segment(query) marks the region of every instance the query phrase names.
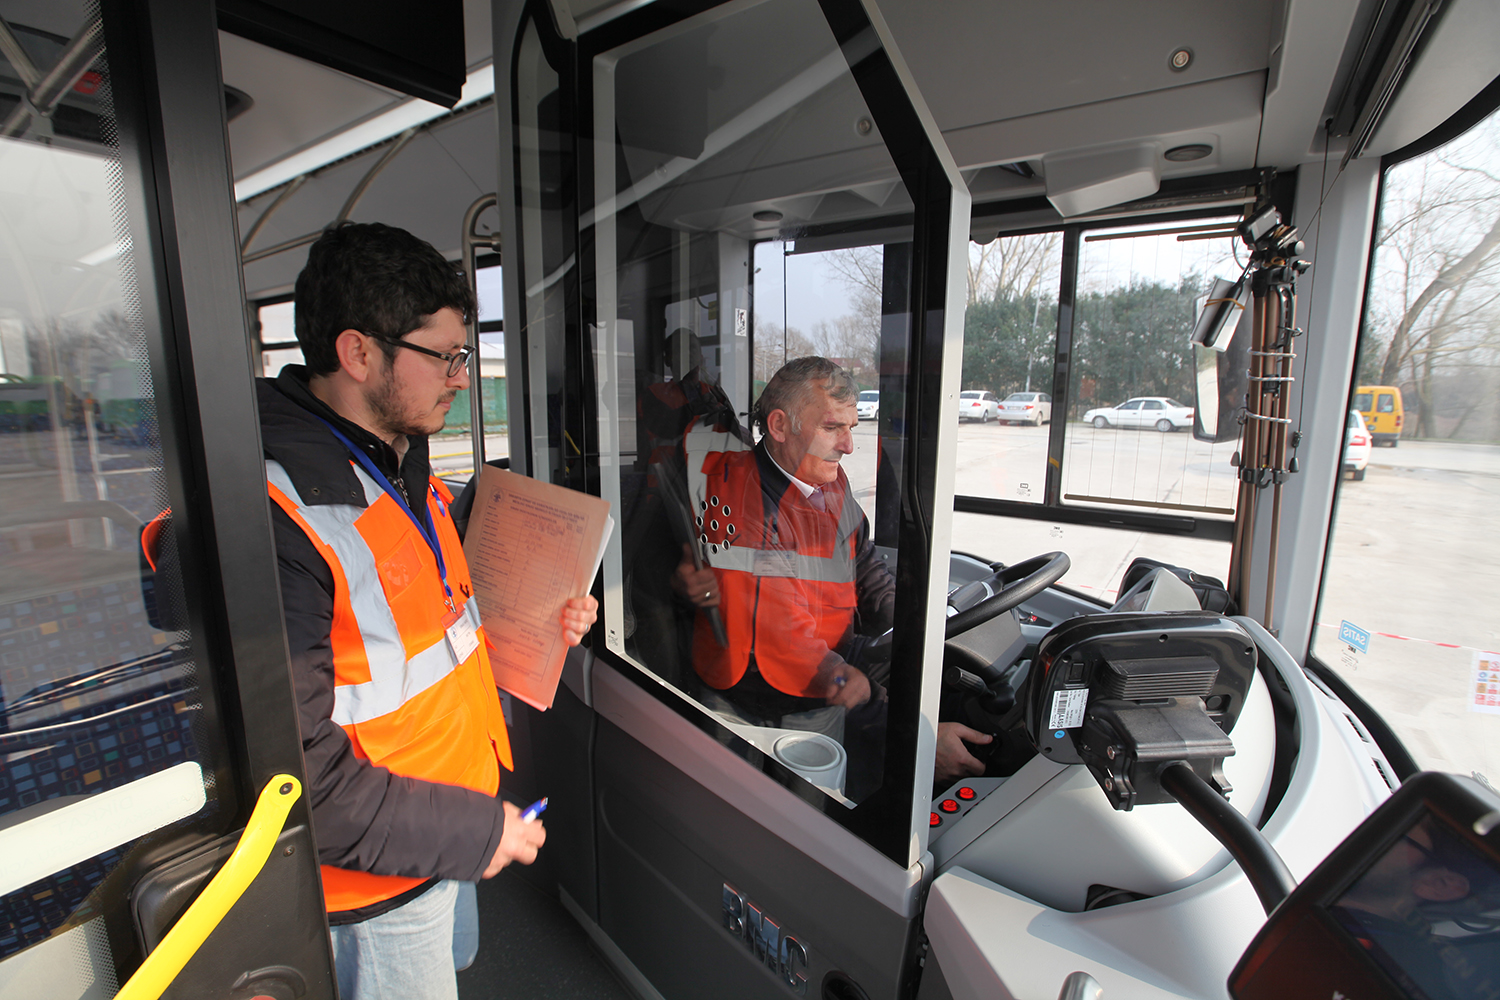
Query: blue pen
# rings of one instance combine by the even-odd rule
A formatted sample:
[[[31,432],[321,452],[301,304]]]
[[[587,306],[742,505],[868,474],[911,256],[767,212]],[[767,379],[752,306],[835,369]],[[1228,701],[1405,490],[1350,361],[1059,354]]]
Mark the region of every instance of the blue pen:
[[[548,798],[544,797],[530,805],[522,812],[521,817],[522,821],[526,823],[533,822],[541,813],[545,811],[548,805]]]

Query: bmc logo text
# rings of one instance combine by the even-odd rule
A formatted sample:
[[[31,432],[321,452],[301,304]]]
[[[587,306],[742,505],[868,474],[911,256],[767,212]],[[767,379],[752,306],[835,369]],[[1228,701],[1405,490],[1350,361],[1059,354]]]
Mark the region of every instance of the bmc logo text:
[[[743,942],[755,958],[774,972],[798,996],[805,996],[807,988],[806,972],[808,957],[807,949],[796,937],[782,932],[779,924],[750,902],[728,883],[722,885],[722,920],[724,928]]]

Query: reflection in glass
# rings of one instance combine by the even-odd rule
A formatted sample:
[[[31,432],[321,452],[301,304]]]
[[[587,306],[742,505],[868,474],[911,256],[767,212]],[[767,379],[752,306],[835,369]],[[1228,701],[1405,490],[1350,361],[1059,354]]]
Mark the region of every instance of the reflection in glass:
[[[0,114],[21,130],[0,140],[0,513],[0,828],[20,837],[38,817],[188,762],[195,781],[214,769],[208,755],[216,742],[203,723],[212,692],[199,686],[163,469],[156,384],[148,361],[148,338],[134,275],[147,254],[132,245],[117,150],[110,73],[103,55],[72,42],[97,29],[97,7],[63,2],[30,6],[26,18],[4,13],[27,58],[44,73],[60,63],[71,65],[75,81],[48,117],[16,111],[26,74],[0,64]],[[0,959],[120,905],[125,889],[108,880],[133,847],[100,829],[77,831],[101,853],[20,887],[10,884],[26,856],[0,861],[0,945]],[[208,786],[209,809],[216,809],[217,792]],[[183,818],[163,814],[162,825]]]
[[[1495,948],[1494,937],[1500,929],[1500,880],[1494,867],[1442,823],[1426,815],[1365,871],[1330,908],[1331,913],[1365,951],[1411,996],[1442,1000],[1484,1000],[1494,996],[1494,985],[1500,973],[1500,949]]]
[[[894,583],[873,544],[865,507],[884,464],[880,435],[904,430],[887,421],[904,393],[905,365],[877,363],[882,327],[905,322],[910,253],[880,246],[816,245],[821,225],[911,213],[910,199],[816,2],[771,0],[717,9],[597,58],[594,68],[594,208],[584,222],[594,227],[596,323],[592,331],[600,409],[601,492],[615,505],[623,531],[605,561],[605,620],[611,648],[683,693],[751,744],[844,805],[853,806],[881,785],[886,707],[881,679],[890,669],[869,646],[889,625]],[[802,354],[838,358],[776,401],[774,374]],[[860,389],[897,401],[874,422],[860,423],[856,403]],[[751,427],[751,403],[770,391],[765,417]]]

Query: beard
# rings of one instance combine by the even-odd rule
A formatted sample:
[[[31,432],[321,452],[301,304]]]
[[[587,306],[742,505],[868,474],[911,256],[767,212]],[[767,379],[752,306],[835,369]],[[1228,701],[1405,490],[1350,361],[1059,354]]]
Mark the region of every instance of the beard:
[[[445,414],[434,409],[420,410],[402,397],[388,367],[378,385],[367,392],[366,399],[375,417],[387,431],[410,438],[428,436],[441,430],[446,422]],[[456,397],[458,389],[448,389],[437,402],[450,402]]]

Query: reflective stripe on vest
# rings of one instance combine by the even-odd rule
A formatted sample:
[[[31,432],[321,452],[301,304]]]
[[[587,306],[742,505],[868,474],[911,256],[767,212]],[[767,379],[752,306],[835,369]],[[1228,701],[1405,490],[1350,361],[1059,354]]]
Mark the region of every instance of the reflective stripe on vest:
[[[704,544],[706,562],[715,569],[743,572],[759,576],[787,577],[825,583],[847,583],[855,578],[854,556],[846,546],[836,545],[832,556],[820,556],[787,549],[763,549],[729,539],[722,544]],[[697,518],[706,507],[715,506],[703,466],[711,454],[719,452],[736,452],[749,450],[733,434],[698,426],[696,422],[684,438],[689,496],[698,508],[689,514]],[[863,516],[856,503],[846,494],[843,499],[836,536],[841,540],[858,530]]]
[[[459,665],[445,636],[408,658],[399,628],[379,586],[348,587],[349,600],[363,641],[371,680],[361,683],[336,684],[332,720],[341,727],[363,723],[392,712],[451,673]],[[298,514],[334,552],[347,579],[375,581],[380,579],[375,557],[353,523],[365,510],[349,504],[305,506],[282,465],[273,461],[266,461],[268,482],[298,504]],[[378,484],[358,466],[351,465],[371,506],[386,495]],[[464,607],[476,630],[481,626],[477,598],[470,597]]]

